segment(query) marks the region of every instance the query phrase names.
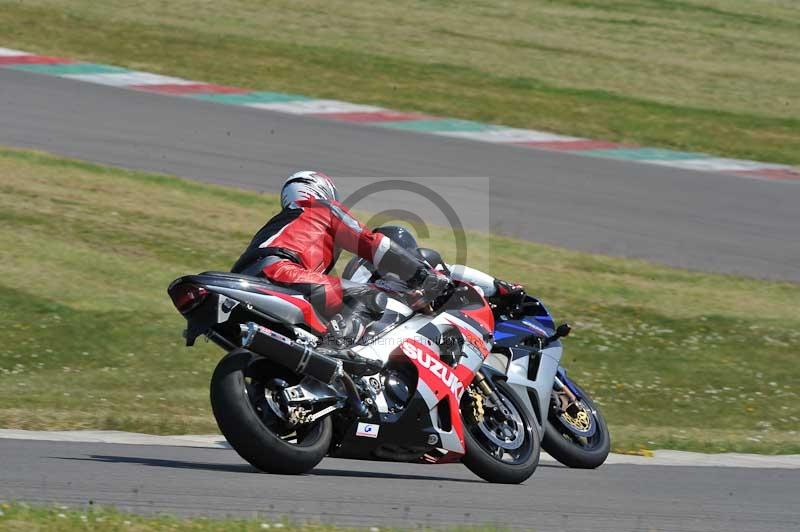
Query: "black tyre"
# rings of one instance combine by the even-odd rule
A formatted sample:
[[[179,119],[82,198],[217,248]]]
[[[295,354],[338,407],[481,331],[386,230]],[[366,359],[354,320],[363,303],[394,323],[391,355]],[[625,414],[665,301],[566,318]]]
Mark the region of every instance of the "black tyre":
[[[212,409],[221,432],[240,456],[258,469],[269,473],[298,474],[309,471],[321,461],[328,451],[332,436],[332,422],[330,418],[325,418],[307,427],[292,427],[276,414],[268,399],[273,381],[282,381],[294,386],[300,379],[289,371],[247,351],[237,350],[228,354],[219,362],[212,377],[210,390]]]
[[[505,381],[496,381],[494,385],[505,410],[488,402],[484,406],[483,419],[478,421],[470,411],[473,407],[474,399],[466,392],[462,401],[462,416],[465,422],[464,436],[467,454],[461,460],[471,471],[488,482],[496,483],[515,484],[521,483],[530,477],[538,466],[540,450],[540,435],[536,424],[522,402]]]
[[[604,418],[588,394],[573,382],[582,397],[579,405],[574,406],[571,412],[560,412],[556,402],[560,400],[555,392],[552,393],[548,417],[544,423],[544,435],[541,447],[559,462],[571,468],[595,469],[604,463],[610,451],[611,440],[609,431]]]

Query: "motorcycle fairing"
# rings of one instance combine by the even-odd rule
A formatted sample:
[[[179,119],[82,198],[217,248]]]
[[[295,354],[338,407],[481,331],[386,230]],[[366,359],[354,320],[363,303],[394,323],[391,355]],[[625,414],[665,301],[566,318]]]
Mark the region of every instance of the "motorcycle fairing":
[[[421,373],[420,367],[404,354],[402,347],[409,339],[426,348],[426,361],[430,367],[431,356],[438,360],[438,347],[433,340],[417,333],[432,321],[426,316],[417,315],[385,333],[370,344],[353,348],[359,355],[382,360],[387,367],[402,368],[409,383],[413,384],[411,398],[401,410],[393,408],[394,403],[387,395],[386,385],[384,381],[381,391],[374,396],[376,411],[370,419],[354,420],[341,436],[340,444],[332,451],[332,456],[361,459],[380,459],[410,461],[419,459],[437,447],[444,445],[463,454],[463,444],[451,427],[441,425],[439,415],[439,404],[448,397],[440,391],[439,398],[426,380],[434,378],[428,373]],[[367,438],[356,436],[358,421],[379,424],[378,438]],[[386,345],[396,345],[395,349],[386,349]],[[431,436],[436,436],[436,443],[431,443]],[[448,416],[448,423],[452,426],[452,416]],[[361,379],[368,382],[371,376],[366,376]]]
[[[364,337],[358,343],[362,345],[367,345],[384,335],[407,319],[413,314],[413,310],[394,298],[389,298],[387,304],[386,308],[380,318],[367,325]]]
[[[419,377],[417,392],[422,396],[429,408],[432,424],[437,430],[439,439],[438,446],[448,451],[463,454],[465,449],[463,435],[463,425],[460,413],[459,403],[464,390],[472,380],[475,374],[461,364],[453,368],[441,361],[438,353],[428,346],[416,340],[410,338],[401,343],[400,350],[416,366]],[[448,403],[445,412],[449,414],[449,419],[443,423],[439,410],[444,402]]]
[[[467,366],[474,373],[479,368],[483,361],[489,354],[491,345],[487,341],[483,339],[484,334],[478,335],[479,330],[472,328],[465,322],[453,315],[445,318],[447,322],[456,327],[464,339],[464,343],[462,353],[463,364]]]
[[[453,309],[432,317],[425,315],[416,315],[379,335],[366,345],[353,347],[353,351],[364,357],[382,360],[384,364],[400,360],[413,365],[417,378],[412,400],[402,412],[391,412],[384,389],[374,397],[379,416],[370,422],[380,424],[378,438],[359,438],[355,436],[356,424],[349,428],[337,456],[362,457],[374,456],[388,457],[388,448],[402,446],[420,451],[420,423],[425,436],[436,435],[437,443],[428,444],[427,450],[441,449],[439,460],[449,460],[465,454],[464,430],[460,412],[460,399],[491,349],[491,333],[478,321],[460,310]],[[442,331],[455,327],[463,339],[463,348],[458,359],[449,364],[442,359],[439,343]],[[386,349],[386,345],[396,345],[395,349]],[[406,431],[398,430],[398,426],[406,426]]]
[[[365,420],[354,420],[339,437],[339,442],[331,451],[330,455],[334,457],[357,459],[378,459],[404,461],[416,461],[436,447],[429,443],[428,437],[439,434],[433,425],[425,399],[421,394],[415,393],[404,410],[400,412],[374,414],[372,418]],[[379,425],[377,438],[360,437],[356,434],[359,421]]]
[[[495,329],[495,321],[491,309],[487,304],[485,304],[479,308],[463,309],[460,313],[466,321],[468,320],[476,323],[476,328],[491,331]]]
[[[449,460],[454,454],[461,455],[465,452],[463,420],[460,411],[460,399],[490,351],[490,334],[481,324],[461,311],[449,311],[441,314],[429,323],[439,327],[450,325],[455,326],[464,338],[462,356],[451,366],[441,360],[439,347],[435,344],[437,339],[425,336],[423,342],[413,338],[406,339],[401,346],[402,353],[416,365],[419,376],[418,391],[425,399],[430,409],[434,427],[438,431],[440,442],[438,447],[446,451]],[[444,409],[449,418],[449,423],[443,424],[439,421],[442,417],[440,409]],[[418,334],[422,337],[423,331],[433,331],[429,326],[419,330]],[[447,401],[447,408],[442,404]]]
[[[544,419],[547,415],[553,380],[558,370],[562,353],[562,345],[560,341],[551,342],[544,349],[538,350],[538,341],[531,347],[529,339],[544,339],[554,334],[555,324],[546,307],[533,297],[527,295],[522,307],[526,309],[526,315],[518,319],[510,319],[499,321],[495,324],[495,346],[502,349],[507,355],[507,367],[497,367],[497,361],[492,357],[492,365],[507,375],[507,381],[530,410],[534,412],[541,429]],[[541,436],[545,432],[540,430]]]

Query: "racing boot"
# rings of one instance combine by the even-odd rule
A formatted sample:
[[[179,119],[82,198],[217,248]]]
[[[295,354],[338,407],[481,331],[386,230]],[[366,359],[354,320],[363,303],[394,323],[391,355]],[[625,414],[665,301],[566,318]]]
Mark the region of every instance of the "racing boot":
[[[350,283],[343,281],[343,309],[331,318],[329,324],[329,334],[333,345],[340,349],[351,347],[362,339],[368,325],[382,316],[387,304],[387,298],[386,294],[375,289],[369,285],[358,283]]]
[[[340,349],[348,348],[356,344],[363,336],[366,330],[366,326],[361,316],[354,314],[346,317],[339,312],[330,318],[328,330],[328,340],[336,347]]]

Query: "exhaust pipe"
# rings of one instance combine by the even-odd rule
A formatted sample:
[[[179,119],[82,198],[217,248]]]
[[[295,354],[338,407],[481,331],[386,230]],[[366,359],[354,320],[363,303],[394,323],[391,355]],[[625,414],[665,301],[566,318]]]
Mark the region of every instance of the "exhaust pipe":
[[[344,386],[347,393],[350,409],[357,418],[364,419],[369,417],[369,410],[360,399],[357,388],[349,375],[343,369],[342,362],[317,352],[306,346],[301,345],[286,337],[270,329],[251,322],[240,325],[242,336],[242,347],[247,348],[255,353],[266,357],[300,374],[307,375],[329,384],[338,378]]]
[[[242,336],[242,347],[247,348],[255,353],[268,358],[300,374],[307,375],[329,384],[338,378],[344,386],[347,395],[350,409],[357,419],[367,419],[370,415],[370,411],[361,400],[356,386],[351,377],[344,371],[342,362],[317,352],[306,346],[301,345],[286,337],[270,329],[251,322],[240,325]]]
[[[335,377],[344,375],[341,361],[335,359],[319,353],[308,347],[300,344],[270,329],[251,322],[240,325],[242,336],[242,347],[249,349],[257,354],[264,356],[300,374],[308,375],[326,383],[331,383]]]

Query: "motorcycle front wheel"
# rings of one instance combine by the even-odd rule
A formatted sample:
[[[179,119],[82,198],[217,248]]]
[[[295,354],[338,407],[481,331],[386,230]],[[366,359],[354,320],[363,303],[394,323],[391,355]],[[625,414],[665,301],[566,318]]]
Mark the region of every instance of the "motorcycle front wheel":
[[[464,438],[466,449],[462,462],[474,473],[485,480],[494,483],[517,484],[529,478],[538,466],[540,450],[540,438],[538,429],[524,405],[508,384],[504,381],[497,381],[492,384],[501,404],[492,404],[491,400],[483,395],[473,386],[463,395],[461,411],[465,424]]]
[[[559,462],[571,468],[595,469],[604,463],[610,452],[610,433],[604,418],[587,393],[572,381],[573,386],[580,392],[580,400],[570,405],[568,409],[563,408],[562,399],[556,391],[552,391],[548,416],[544,423],[544,435],[541,447]]]
[[[292,425],[282,418],[274,399],[281,386],[298,384],[300,378],[288,370],[248,351],[236,350],[228,354],[218,364],[211,379],[210,394],[213,414],[221,431],[233,448],[241,457],[260,470],[271,473],[288,474],[300,474],[313,469],[327,454],[332,437],[332,420],[327,417],[309,425]]]

